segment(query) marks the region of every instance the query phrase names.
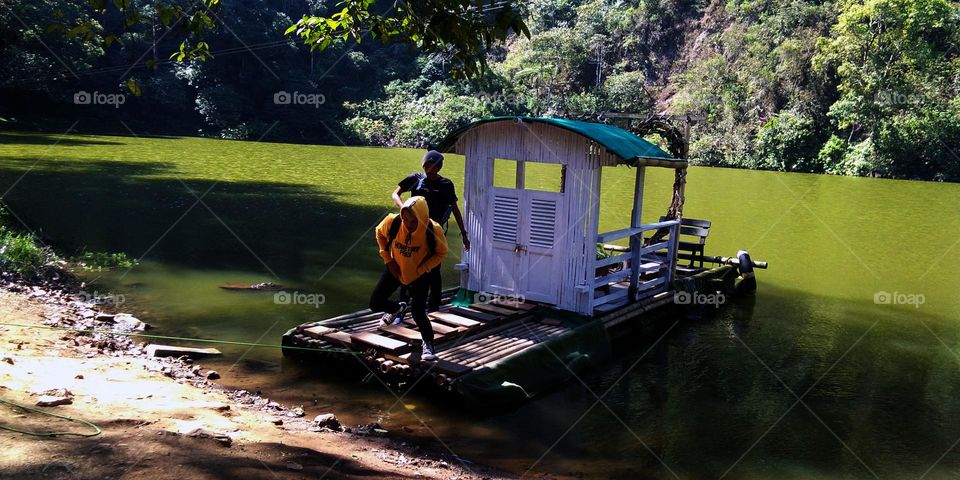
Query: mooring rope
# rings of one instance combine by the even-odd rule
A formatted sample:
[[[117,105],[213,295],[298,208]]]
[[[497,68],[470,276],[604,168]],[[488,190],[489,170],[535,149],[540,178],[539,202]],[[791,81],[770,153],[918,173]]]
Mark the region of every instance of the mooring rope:
[[[299,350],[313,352],[338,353],[357,355],[361,353],[345,349],[329,349],[268,344],[259,343],[186,337],[157,335],[133,332],[117,332],[108,330],[82,329],[41,325],[34,325],[0,322],[0,326],[10,326],[15,327],[57,330],[88,334],[99,334],[125,336],[156,339],[203,343],[210,343],[241,346],[268,348],[276,348],[292,350]]]

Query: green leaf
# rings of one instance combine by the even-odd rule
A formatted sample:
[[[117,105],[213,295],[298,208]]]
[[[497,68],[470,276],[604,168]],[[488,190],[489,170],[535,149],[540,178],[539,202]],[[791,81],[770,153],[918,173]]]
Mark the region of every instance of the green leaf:
[[[171,7],[163,8],[158,6],[158,12],[161,24],[165,26],[169,26],[175,13],[175,9]]]
[[[88,27],[84,22],[75,26],[69,30],[66,34],[67,38],[73,38],[77,36],[81,33],[86,31]]]
[[[126,83],[127,88],[133,95],[137,97],[141,96],[141,89],[137,81],[133,78],[129,78]]]
[[[141,18],[139,12],[133,12],[127,19],[125,23],[127,28],[131,27],[139,22]]]

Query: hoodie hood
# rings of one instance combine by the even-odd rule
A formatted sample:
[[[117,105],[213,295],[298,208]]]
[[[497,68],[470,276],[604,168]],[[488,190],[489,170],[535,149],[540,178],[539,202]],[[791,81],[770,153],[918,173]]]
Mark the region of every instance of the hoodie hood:
[[[408,286],[426,273],[431,271],[439,265],[448,252],[448,248],[442,228],[429,219],[429,209],[425,198],[421,196],[413,196],[404,203],[400,211],[411,210],[419,222],[416,231],[408,231],[401,218],[399,231],[393,230],[398,214],[387,215],[376,228],[376,235],[381,257],[386,263],[396,262],[400,270],[399,282]],[[427,235],[433,235],[436,242],[431,242]]]
[[[418,221],[417,232],[429,225],[429,209],[425,197],[419,196],[412,196],[404,203],[401,209],[401,215],[404,210],[409,210],[413,212]]]

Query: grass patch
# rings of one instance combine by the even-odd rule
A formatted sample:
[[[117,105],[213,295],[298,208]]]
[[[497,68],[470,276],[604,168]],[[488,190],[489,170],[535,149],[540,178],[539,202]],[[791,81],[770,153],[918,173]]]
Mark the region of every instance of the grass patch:
[[[11,230],[4,225],[0,225],[0,270],[11,272],[30,277],[41,276],[45,270],[49,268],[57,258],[48,248],[42,247],[32,234],[22,233]]]
[[[14,273],[29,277],[39,277],[56,262],[57,257],[50,249],[45,247],[30,233],[19,232],[10,228],[10,216],[5,207],[0,204],[0,270]]]

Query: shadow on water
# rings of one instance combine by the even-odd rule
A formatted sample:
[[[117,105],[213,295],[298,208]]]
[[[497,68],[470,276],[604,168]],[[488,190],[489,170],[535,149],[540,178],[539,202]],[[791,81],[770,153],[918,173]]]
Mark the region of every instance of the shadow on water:
[[[0,144],[43,145],[58,146],[81,146],[104,145],[121,145],[126,143],[119,140],[119,136],[117,141],[112,141],[98,140],[80,137],[68,138],[48,135],[28,134],[26,133],[22,134],[8,132],[4,133],[0,133]]]
[[[372,239],[356,244],[345,259],[344,237],[358,237],[369,232],[388,210],[349,204],[313,186],[266,182],[223,182],[185,179],[181,182],[173,165],[159,162],[82,161],[17,158],[4,160],[7,168],[0,172],[0,186],[8,187],[23,175],[16,187],[5,198],[11,209],[30,226],[42,225],[41,235],[68,250],[91,249],[105,251],[121,251],[136,259],[149,252],[149,258],[166,264],[205,269],[232,269],[258,271],[300,281],[319,278],[325,269],[340,260],[357,269],[373,271],[381,267]],[[52,209],[45,203],[56,197],[58,208]]]

